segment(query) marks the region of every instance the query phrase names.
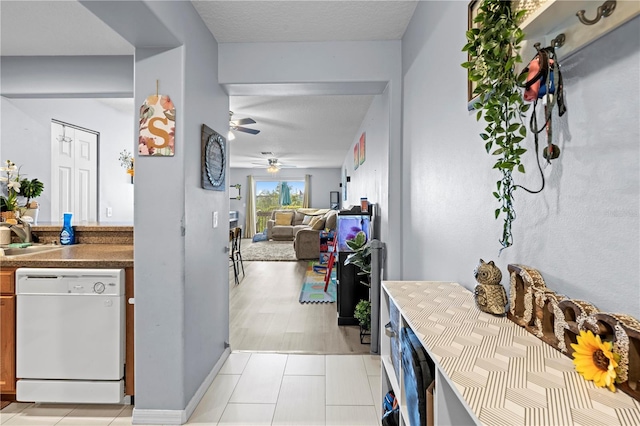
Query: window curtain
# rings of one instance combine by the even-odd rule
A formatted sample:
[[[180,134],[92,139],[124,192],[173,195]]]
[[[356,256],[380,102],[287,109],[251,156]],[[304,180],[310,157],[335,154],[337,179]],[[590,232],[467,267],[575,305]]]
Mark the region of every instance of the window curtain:
[[[248,178],[248,187],[246,199],[245,226],[245,230],[244,234],[246,238],[252,238],[256,233],[256,224],[257,220],[255,206],[255,179],[251,174]]]
[[[311,176],[307,173],[305,176],[305,180],[304,195],[302,208],[309,208],[310,206],[310,180]]]

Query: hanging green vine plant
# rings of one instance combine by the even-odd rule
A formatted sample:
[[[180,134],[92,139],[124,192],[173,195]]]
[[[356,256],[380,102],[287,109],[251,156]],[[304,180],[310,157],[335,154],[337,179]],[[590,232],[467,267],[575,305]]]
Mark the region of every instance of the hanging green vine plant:
[[[516,218],[513,202],[513,193],[516,188],[512,179],[512,171],[526,172],[520,158],[527,150],[520,145],[528,132],[522,118],[530,106],[523,101],[520,86],[526,76],[519,77],[516,68],[518,63],[522,62],[519,49],[525,35],[518,25],[525,12],[513,12],[509,1],[483,0],[474,19],[474,28],[468,30],[466,34],[468,42],[462,50],[469,53],[469,61],[462,64],[469,72],[469,79],[477,85],[472,94],[480,97],[475,104],[477,112],[476,119],[484,118],[487,125],[480,136],[484,140],[486,152],[498,157],[493,167],[501,172],[502,178],[496,182],[496,190],[492,193],[502,206],[494,211],[496,220],[502,213],[504,217],[503,233],[500,242],[503,250],[513,244],[511,229],[512,223]]]

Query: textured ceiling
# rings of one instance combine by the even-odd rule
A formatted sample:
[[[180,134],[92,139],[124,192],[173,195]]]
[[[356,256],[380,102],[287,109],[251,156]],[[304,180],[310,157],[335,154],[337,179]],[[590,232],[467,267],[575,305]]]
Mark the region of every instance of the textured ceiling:
[[[218,42],[278,42],[301,41],[352,41],[375,40],[401,40],[417,4],[417,1],[204,1],[192,0],[192,3]]]
[[[267,162],[268,155],[261,155],[263,151],[273,152],[282,163],[299,167],[340,167],[373,98],[367,95],[344,96],[230,96],[230,109],[235,112],[234,118],[252,117],[257,123],[250,126],[262,131],[256,136],[235,131],[237,139],[230,142],[230,163],[232,167],[256,167],[255,162]],[[417,1],[191,1],[218,42],[355,41],[401,39],[416,7]],[[5,56],[73,55],[131,55],[135,51],[133,47],[77,1],[18,1],[0,0],[0,54]],[[131,108],[129,104],[118,104],[114,107]]]
[[[300,167],[340,167],[345,156],[373,99],[369,94],[360,96],[290,96],[286,97],[256,96],[239,96],[230,98],[230,107],[234,114],[234,119],[250,117],[258,123],[244,126],[262,131],[256,136],[237,131],[233,132],[237,139],[229,142],[230,154],[230,163],[232,167],[256,167],[256,162],[266,167],[268,158],[275,157],[284,165]],[[261,155],[264,151],[273,153],[273,155]]]

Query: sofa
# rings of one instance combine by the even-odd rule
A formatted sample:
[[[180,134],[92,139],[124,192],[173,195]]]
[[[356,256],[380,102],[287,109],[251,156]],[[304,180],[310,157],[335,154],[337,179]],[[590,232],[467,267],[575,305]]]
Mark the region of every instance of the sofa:
[[[302,224],[305,220],[306,213],[312,213],[318,210],[316,209],[298,209],[296,210],[275,210],[271,212],[271,216],[267,222],[267,239],[277,241],[293,241],[293,238],[296,232],[303,228],[307,228],[310,219],[307,219],[307,224]]]
[[[273,211],[271,217],[267,223],[267,238],[276,241],[293,241],[295,253],[297,259],[318,259],[320,254],[319,245],[319,232],[326,229],[335,230],[337,223],[337,211],[326,209],[298,209],[296,210],[277,210]]]
[[[300,229],[296,234],[294,238],[294,249],[297,259],[302,260],[318,260],[320,255],[320,231],[326,229],[335,231],[337,226],[337,210],[330,210],[330,211],[321,216],[319,224],[311,227]]]
[[[296,210],[273,210],[271,217],[267,222],[267,239],[278,241],[293,241],[296,233],[301,229],[308,228],[312,218],[318,215],[322,215],[326,213],[328,209],[301,208]]]

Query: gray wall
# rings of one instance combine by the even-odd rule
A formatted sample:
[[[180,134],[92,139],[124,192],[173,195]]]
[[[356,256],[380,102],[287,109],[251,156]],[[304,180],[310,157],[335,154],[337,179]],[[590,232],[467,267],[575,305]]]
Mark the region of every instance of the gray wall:
[[[562,62],[568,112],[561,118],[554,117],[555,142],[562,150],[560,158],[544,169],[548,185],[540,195],[530,195],[519,189],[515,194],[516,220],[513,227],[514,245],[498,256],[502,221],[494,219],[495,200],[491,194],[500,174],[491,168],[495,160],[484,151],[484,144],[478,135],[485,126],[466,110],[466,71],[460,65],[467,57],[460,50],[465,43],[467,2],[420,2],[403,40],[404,97],[403,102],[403,279],[454,280],[471,289],[475,284],[472,272],[479,258],[496,261],[503,273],[503,284],[508,285],[507,263],[522,263],[540,270],[550,288],[569,297],[589,300],[605,311],[624,312],[640,318],[639,251],[639,144],[640,18],[636,18]],[[526,175],[516,174],[516,183],[535,188],[541,181],[536,170],[532,139],[525,144],[531,151],[527,154]]]
[[[136,187],[135,233],[136,283],[136,331],[141,330],[136,335],[136,410],[155,409],[184,409],[223,353],[229,332],[228,311],[228,264],[225,249],[228,239],[228,227],[223,219],[217,228],[212,228],[212,214],[217,211],[221,220],[229,215],[228,191],[207,191],[200,187],[201,127],[203,123],[220,132],[228,128],[228,98],[217,83],[217,43],[189,2],[147,2],[148,8],[184,46],[168,50],[136,48],[135,99],[140,106],[145,98],[156,91],[156,80],[160,81],[160,92],[170,95],[176,107],[176,148],[174,157],[137,157],[138,179]],[[116,12],[110,19],[117,19],[118,5],[106,4]]]
[[[133,223],[133,196],[134,186],[130,182],[130,177],[120,165],[119,153],[125,149],[132,153],[135,147],[132,124],[134,112],[132,107],[128,113],[105,104],[95,99],[25,99],[0,97],[2,126],[1,131],[0,158],[4,160],[9,159],[22,166],[21,173],[30,179],[37,178],[44,183],[45,188],[43,194],[36,199],[40,203],[39,224],[50,222],[58,223],[60,218],[51,218],[51,120],[55,119],[99,132],[99,183],[98,196],[99,202],[98,221],[103,222]],[[106,207],[112,208],[113,216],[106,217]],[[68,79],[73,74],[67,74]]]
[[[381,234],[377,237],[384,241],[389,240],[387,235],[389,216],[387,211],[389,204],[388,182],[390,177],[389,166],[390,136],[389,138],[390,119],[388,89],[384,93],[375,97],[357,133],[353,138],[353,142],[347,152],[342,169],[344,175],[344,169],[351,180],[346,184],[347,194],[347,200],[343,202],[345,206],[354,205],[360,205],[360,198],[366,197],[369,203],[377,204],[375,213],[379,222]],[[359,143],[360,135],[365,132],[365,162],[354,168],[354,146]],[[390,252],[389,256],[396,257],[398,253]],[[343,200],[344,200],[344,193],[340,193]]]
[[[239,223],[245,230],[246,206],[246,197],[248,193],[248,176],[253,175],[255,179],[264,181],[293,179],[305,181],[304,180],[306,174],[311,175],[310,183],[311,187],[310,194],[310,207],[317,208],[330,208],[329,191],[340,191],[340,169],[337,168],[333,169],[311,168],[307,169],[300,168],[282,169],[273,177],[263,169],[255,168],[232,168],[230,171],[229,185],[240,183],[242,185],[241,190],[242,200],[230,200],[230,210],[235,210],[239,212]],[[252,236],[245,236],[245,238],[251,238]]]

